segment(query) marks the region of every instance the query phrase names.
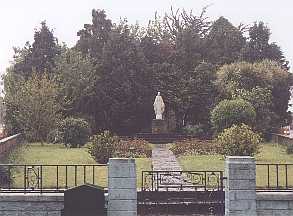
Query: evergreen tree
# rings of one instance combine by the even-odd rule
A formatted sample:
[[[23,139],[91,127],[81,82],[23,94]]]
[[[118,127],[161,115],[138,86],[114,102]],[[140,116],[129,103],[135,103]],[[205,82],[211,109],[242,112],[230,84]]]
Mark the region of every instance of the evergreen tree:
[[[262,22],[258,22],[260,23],[254,23],[254,24],[249,30],[249,40],[245,47],[242,49],[241,54],[241,59],[245,61],[252,62],[261,61],[265,59],[267,59],[275,61],[280,63],[284,68],[289,69],[288,62],[285,58],[280,48],[277,44],[269,42],[271,33],[270,34],[270,29]]]
[[[22,75],[26,78],[30,77],[34,70],[35,71],[40,74],[46,73],[51,74],[55,65],[54,58],[60,54],[60,48],[58,44],[57,38],[53,36],[53,31],[48,28],[45,21],[41,23],[41,27],[39,30],[35,30],[34,37],[34,41],[31,46],[28,41],[23,49],[15,49],[14,61],[15,61],[14,69],[15,73]]]
[[[228,64],[237,61],[239,58],[241,49],[245,46],[245,39],[243,36],[241,31],[235,27],[224,17],[220,17],[219,19],[215,21],[211,27],[211,29],[205,40],[205,46],[206,50],[205,59],[209,62],[213,64],[218,65]]]

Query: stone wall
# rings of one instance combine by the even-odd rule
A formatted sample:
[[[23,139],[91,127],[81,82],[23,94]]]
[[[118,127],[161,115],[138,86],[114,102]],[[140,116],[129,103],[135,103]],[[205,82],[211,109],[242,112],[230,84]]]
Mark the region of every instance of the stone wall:
[[[63,193],[61,194],[27,194],[5,193],[7,194],[0,193],[0,215],[3,216],[61,216],[61,211],[64,207],[64,197]]]
[[[291,192],[258,192],[256,197],[257,211],[257,215],[260,216],[289,216],[293,215],[293,193]]]

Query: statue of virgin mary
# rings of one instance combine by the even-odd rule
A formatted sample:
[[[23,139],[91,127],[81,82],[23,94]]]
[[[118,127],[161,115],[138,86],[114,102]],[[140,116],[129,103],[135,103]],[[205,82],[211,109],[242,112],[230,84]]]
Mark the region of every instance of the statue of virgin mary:
[[[156,119],[161,119],[162,121],[163,117],[163,114],[165,109],[165,105],[163,99],[160,94],[160,92],[158,92],[157,96],[155,98],[154,104],[153,104],[156,117]]]

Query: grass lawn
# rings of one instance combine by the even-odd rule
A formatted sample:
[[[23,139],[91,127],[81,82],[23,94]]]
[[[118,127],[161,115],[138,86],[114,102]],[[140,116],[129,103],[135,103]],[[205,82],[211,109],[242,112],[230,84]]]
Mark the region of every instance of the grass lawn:
[[[32,165],[35,164],[50,165],[48,164],[60,165],[64,164],[69,165],[77,164],[82,165],[87,165],[89,166],[79,166],[76,168],[73,166],[67,167],[67,175],[68,177],[67,184],[70,188],[75,185],[75,172],[77,172],[77,176],[76,181],[77,185],[83,184],[84,182],[91,183],[94,181],[100,186],[107,187],[107,166],[101,166],[93,167],[88,164],[97,164],[91,157],[87,151],[87,148],[67,148],[60,144],[46,144],[42,145],[39,143],[31,143],[23,146],[12,152],[7,159],[6,163],[21,164],[28,164]],[[49,187],[56,186],[57,172],[57,167],[43,166],[43,187]],[[151,170],[151,159],[147,158],[136,158],[137,174],[137,184],[139,188],[141,185],[141,170]],[[24,167],[20,167],[12,170],[14,177],[14,187],[23,187],[24,183]],[[60,187],[65,186],[66,178],[66,167],[58,166],[58,183]],[[84,178],[84,171],[86,175]],[[94,170],[94,177],[93,174],[93,168]]]
[[[94,182],[101,186],[107,187],[107,167],[105,166],[94,167],[89,165],[97,164],[88,153],[86,148],[67,148],[59,144],[47,144],[33,143],[20,147],[9,155],[9,157],[5,163],[22,164],[35,164],[50,165],[48,164],[61,165],[63,164],[70,165],[76,164],[88,166],[79,166],[76,168],[73,166],[67,168],[68,177],[67,184],[70,187],[75,186],[75,171],[76,173],[76,184],[79,185],[85,182],[90,183]],[[209,170],[224,170],[224,157],[220,155],[193,155],[191,156],[181,156],[178,160],[184,170],[198,171]],[[261,146],[260,153],[255,157],[257,163],[293,163],[293,155],[288,155],[286,152],[286,147],[270,143],[266,143]],[[43,187],[55,187],[57,176],[56,166],[52,167],[43,166]],[[141,170],[151,170],[151,158],[136,158],[137,174],[137,186],[141,188]],[[267,167],[257,166],[257,186],[263,186],[267,185],[268,177]],[[20,167],[16,169],[11,170],[14,176],[14,187],[23,187],[24,183],[24,167]],[[58,183],[60,187],[64,187],[66,183],[66,171],[65,167],[59,166],[58,171]],[[279,185],[284,186],[286,183],[285,172],[286,166],[282,166],[278,168],[279,178]],[[270,166],[270,174],[269,178],[271,186],[276,186],[276,166]],[[293,165],[287,167],[288,179],[288,185],[293,185]],[[94,177],[93,174],[93,168],[94,170]],[[86,173],[85,178],[84,173]]]
[[[178,158],[179,162],[184,170],[217,170],[219,171],[224,170],[224,164],[225,158],[221,155],[193,155],[191,156],[182,156]],[[261,146],[260,153],[255,156],[256,162],[257,164],[261,163],[272,164],[293,163],[293,154],[289,156],[286,152],[286,147],[272,143],[265,143]],[[268,175],[267,166],[257,166],[256,175],[257,173],[257,186],[266,186],[268,182]],[[269,179],[271,186],[277,186],[277,170],[276,166],[270,166],[270,170]],[[286,182],[286,177],[285,166],[278,167],[279,179],[279,186],[285,186]],[[288,186],[293,186],[293,165],[287,167],[288,181]]]

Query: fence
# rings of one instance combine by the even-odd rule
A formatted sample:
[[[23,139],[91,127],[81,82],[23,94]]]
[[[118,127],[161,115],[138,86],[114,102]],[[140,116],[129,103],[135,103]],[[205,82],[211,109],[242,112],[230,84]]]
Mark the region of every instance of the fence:
[[[273,133],[272,136],[272,142],[283,145],[288,145],[293,144],[293,139],[291,138],[287,135],[281,134],[277,134]]]
[[[107,183],[107,165],[103,164],[95,164],[73,165],[39,165],[35,164],[31,165],[7,164],[0,164],[0,192],[5,192],[14,193],[18,192],[31,193],[35,192],[40,193],[44,192],[49,193],[64,192],[66,189],[88,183],[105,187]]]
[[[256,164],[256,189],[259,191],[293,191],[293,164],[268,164],[262,163],[264,164]]]

